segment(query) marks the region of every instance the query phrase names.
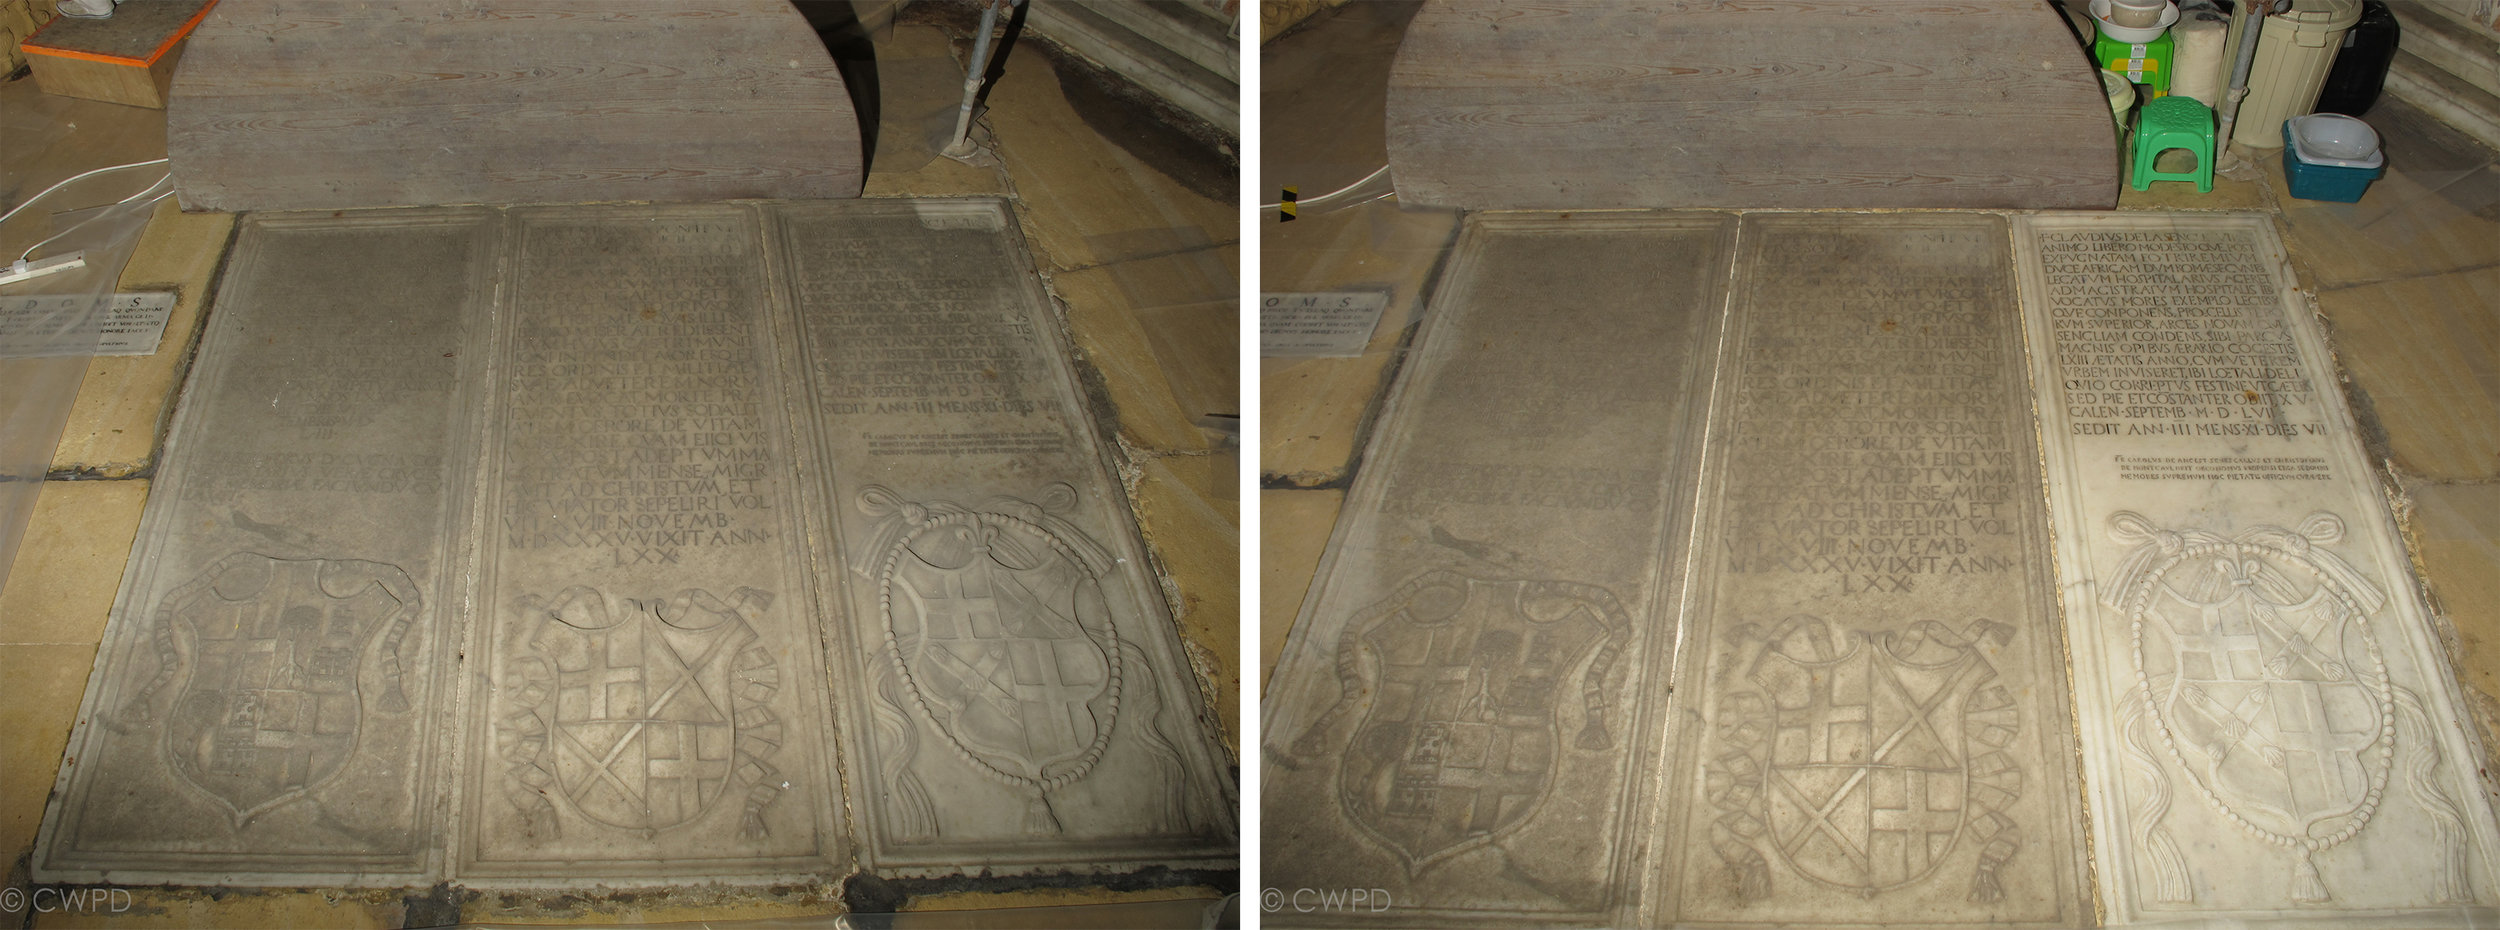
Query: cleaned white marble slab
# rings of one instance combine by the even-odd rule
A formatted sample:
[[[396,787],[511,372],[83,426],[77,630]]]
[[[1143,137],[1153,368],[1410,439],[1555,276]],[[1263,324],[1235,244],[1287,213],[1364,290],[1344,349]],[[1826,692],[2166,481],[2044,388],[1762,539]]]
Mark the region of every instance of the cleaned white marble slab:
[[[2050,215],[2018,218],[2016,240],[2049,484],[2104,919],[2115,926],[2174,922],[2416,926],[2487,925],[2500,918],[2500,837],[2467,750],[2458,698],[2410,573],[2379,479],[2366,460],[2313,311],[2296,290],[2279,241],[2265,216]]]

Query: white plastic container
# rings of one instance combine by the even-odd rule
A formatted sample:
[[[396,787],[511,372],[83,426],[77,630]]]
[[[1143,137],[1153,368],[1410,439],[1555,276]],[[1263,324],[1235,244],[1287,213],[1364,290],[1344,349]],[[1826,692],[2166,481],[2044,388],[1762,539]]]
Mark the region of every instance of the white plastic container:
[[[2103,35],[2117,41],[2132,44],[2149,43],[2157,39],[2179,16],[2178,8],[2168,0],[2163,0],[2158,18],[2150,27],[2131,27],[2113,21],[2113,0],[2090,0],[2088,10],[2097,30]]]
[[[2123,142],[2129,127],[2128,113],[2137,101],[2135,85],[2124,75],[2104,69],[2099,72],[2118,133]]]
[[[2313,114],[2292,118],[2290,122],[2292,144],[2298,160],[2313,165],[2366,169],[2377,168],[2385,163],[2378,135],[2373,128],[2359,119],[2339,114]]]
[[[2114,25],[2129,28],[2157,28],[2164,15],[2164,8],[2169,5],[2169,0],[2111,0],[2107,19]]]
[[[2248,93],[2240,107],[2230,143],[2270,150],[2282,147],[2281,129],[2286,119],[2311,112],[2346,32],[2360,19],[2362,0],[2294,0],[2291,11],[2264,18],[2248,83]]]

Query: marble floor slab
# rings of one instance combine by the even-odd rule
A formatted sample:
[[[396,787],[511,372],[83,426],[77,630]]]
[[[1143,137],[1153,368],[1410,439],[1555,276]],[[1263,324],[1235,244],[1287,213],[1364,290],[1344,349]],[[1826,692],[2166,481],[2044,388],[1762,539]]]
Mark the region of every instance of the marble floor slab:
[[[1262,739],[1264,884],[1279,889],[1364,889],[1392,905],[1371,918],[1423,926],[1617,923],[1629,915],[1643,869],[1648,766],[1660,741],[1666,668],[1674,642],[1674,564],[1700,417],[1735,219],[1720,214],[1578,216],[1471,215],[1423,334],[1267,691]],[[1273,924],[1344,922],[1346,913],[1281,907],[1264,915]]]
[[[32,861],[37,880],[337,887],[458,881],[492,887],[764,882],[876,870],[890,876],[1232,867],[1234,800],[1177,639],[1007,205],[987,200],[371,211],[246,217]]]
[[[2500,917],[2500,838],[2465,742],[2459,698],[2310,305],[2299,293],[2266,216],[2045,215],[2019,219],[2016,237],[2065,602],[2102,905],[2111,924],[2262,920],[2401,926],[2489,924]]]
[[[1694,533],[1672,728],[1679,734],[1659,771],[1670,778],[1657,835],[1660,921],[1690,926],[1780,924],[2071,925],[2090,916],[2056,604],[2025,382],[2005,220],[1988,215],[1749,215],[1744,218]]]

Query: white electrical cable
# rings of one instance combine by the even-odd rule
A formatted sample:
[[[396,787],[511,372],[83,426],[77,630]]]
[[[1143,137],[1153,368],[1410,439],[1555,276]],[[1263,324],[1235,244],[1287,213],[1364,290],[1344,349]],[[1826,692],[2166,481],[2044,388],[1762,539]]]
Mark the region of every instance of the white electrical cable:
[[[65,237],[102,217],[102,213],[88,218],[30,247],[22,253],[19,261],[23,262],[30,259],[34,251],[45,245]],[[154,189],[157,185],[153,184],[148,188],[110,206],[120,206],[130,204]],[[145,203],[152,204],[172,195],[176,192],[170,188],[147,199]],[[158,184],[162,184],[167,179],[160,179]]]
[[[1296,201],[1299,208],[1321,210],[1367,203],[1393,195],[1395,190],[1387,190],[1362,200],[1341,205],[1331,202],[1331,198],[1340,197],[1372,183],[1389,172],[1389,166],[1385,165],[1360,179],[1336,191]],[[1281,210],[1281,202],[1260,204],[1261,211]]]
[[[112,171],[169,163],[170,158],[160,158],[151,160],[95,169],[75,175],[53,185],[0,215],[0,223],[5,223],[27,207],[48,195],[70,184],[85,178]]]

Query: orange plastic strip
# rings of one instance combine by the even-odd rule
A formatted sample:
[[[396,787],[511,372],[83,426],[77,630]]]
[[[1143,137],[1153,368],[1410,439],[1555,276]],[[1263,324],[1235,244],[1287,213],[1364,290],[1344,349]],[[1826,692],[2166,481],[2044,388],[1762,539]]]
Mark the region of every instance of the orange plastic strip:
[[[118,65],[151,67],[176,44],[188,35],[216,5],[216,0],[211,0],[158,46],[144,59],[44,46],[37,44],[48,25],[20,43],[26,53]]]

